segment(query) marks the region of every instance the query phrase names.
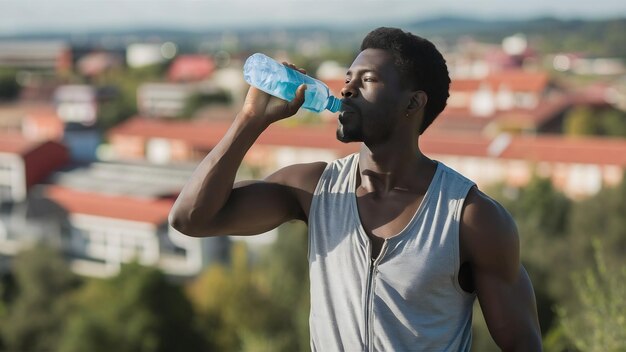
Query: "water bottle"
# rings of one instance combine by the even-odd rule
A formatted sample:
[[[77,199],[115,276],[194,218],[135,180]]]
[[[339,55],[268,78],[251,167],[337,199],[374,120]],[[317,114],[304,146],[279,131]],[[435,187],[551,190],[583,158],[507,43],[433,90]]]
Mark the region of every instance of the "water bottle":
[[[341,101],[337,98],[331,95],[327,86],[322,82],[284,65],[261,53],[256,53],[249,57],[244,64],[244,79],[251,85],[267,93],[285,100],[290,101],[294,99],[297,88],[303,83],[307,85],[305,93],[305,101],[302,107],[318,113],[326,109],[332,112],[337,112],[341,105]]]

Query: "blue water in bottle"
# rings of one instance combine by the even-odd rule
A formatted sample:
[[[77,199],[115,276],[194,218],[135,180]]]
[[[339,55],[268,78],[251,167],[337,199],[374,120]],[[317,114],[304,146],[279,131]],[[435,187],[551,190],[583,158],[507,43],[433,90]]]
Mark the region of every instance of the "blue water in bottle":
[[[337,112],[341,105],[341,101],[330,94],[328,87],[322,82],[284,65],[261,53],[256,53],[249,57],[244,64],[244,79],[251,85],[267,93],[285,100],[290,101],[295,97],[295,93],[299,85],[306,84],[307,88],[305,92],[305,101],[302,107],[318,113],[326,109],[332,112]]]

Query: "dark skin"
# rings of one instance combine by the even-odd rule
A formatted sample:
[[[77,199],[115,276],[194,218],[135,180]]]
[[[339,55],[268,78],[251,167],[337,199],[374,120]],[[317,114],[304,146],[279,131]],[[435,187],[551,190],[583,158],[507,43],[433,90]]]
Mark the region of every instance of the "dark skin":
[[[419,207],[436,170],[436,163],[420,152],[419,145],[419,131],[428,97],[423,91],[413,91],[403,83],[389,52],[378,49],[366,49],[356,58],[347,74],[346,84],[342,91],[343,107],[340,115],[337,135],[340,140],[361,142],[356,193],[360,219],[373,245],[372,257],[377,256],[384,240],[400,232],[409,222]],[[200,164],[176,201],[170,214],[170,225],[188,235],[198,237],[228,234],[249,235],[266,232],[289,220],[307,221],[314,190],[326,164],[322,162],[292,165],[279,170],[262,181],[234,182],[236,172],[245,154],[263,130],[276,121],[292,116],[304,102],[304,87],[300,86],[293,101],[286,102],[251,87],[243,107],[225,136]],[[460,255],[459,282],[466,291],[476,292],[491,335],[503,351],[541,351],[541,339],[534,295],[529,277],[520,262],[518,233],[514,221],[504,208],[476,188],[472,188],[468,194],[463,209],[459,238]]]

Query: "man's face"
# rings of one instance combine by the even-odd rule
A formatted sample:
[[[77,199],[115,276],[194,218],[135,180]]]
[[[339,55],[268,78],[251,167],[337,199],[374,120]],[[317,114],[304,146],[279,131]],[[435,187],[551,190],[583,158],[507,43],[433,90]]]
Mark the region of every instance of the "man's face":
[[[383,49],[366,49],[359,54],[350,67],[346,75],[346,83],[341,93],[343,98],[337,133],[338,140],[345,142],[361,141],[371,143],[383,142],[389,138],[397,126],[398,119],[405,116],[411,92],[401,84],[401,78],[393,63],[393,56]]]

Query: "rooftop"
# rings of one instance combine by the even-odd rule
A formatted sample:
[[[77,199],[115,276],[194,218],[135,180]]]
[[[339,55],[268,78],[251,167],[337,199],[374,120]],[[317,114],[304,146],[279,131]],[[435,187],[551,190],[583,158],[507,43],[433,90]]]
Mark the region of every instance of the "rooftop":
[[[53,175],[52,182],[60,186],[71,188],[77,191],[94,192],[113,196],[122,195],[147,199],[155,199],[172,196],[178,194],[193,172],[195,165],[158,165],[146,163],[118,163],[96,162],[87,166],[64,172],[59,172]]]
[[[173,200],[169,199],[143,199],[130,196],[115,195],[106,195],[94,192],[76,190],[61,186],[48,186],[44,191],[43,195],[52,200],[64,208],[70,213],[97,216],[106,218],[117,219],[147,223],[158,226],[166,222],[170,210],[173,204]]]

